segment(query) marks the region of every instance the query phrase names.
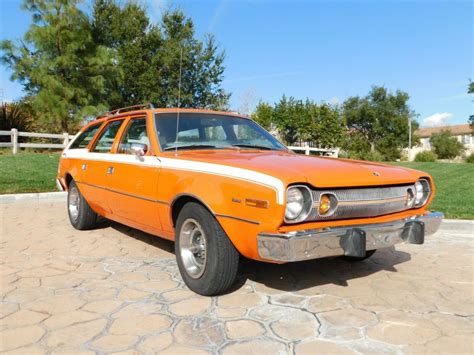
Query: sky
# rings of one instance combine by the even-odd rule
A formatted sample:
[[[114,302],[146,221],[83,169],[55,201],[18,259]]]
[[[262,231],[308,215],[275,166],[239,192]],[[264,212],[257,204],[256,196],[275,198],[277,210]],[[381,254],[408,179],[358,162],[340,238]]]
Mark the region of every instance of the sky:
[[[350,96],[367,94],[373,85],[382,85],[393,91],[400,89],[410,94],[410,104],[422,126],[463,124],[473,112],[473,95],[466,94],[469,78],[474,79],[474,2],[470,0],[331,0],[173,0],[136,0],[147,8],[152,21],[158,22],[162,12],[168,8],[179,8],[194,20],[197,37],[202,39],[207,33],[213,33],[226,56],[224,88],[232,94],[230,102],[233,110],[245,111],[255,106],[260,100],[273,103],[279,100],[283,94],[300,99],[310,98],[318,102],[340,103]],[[31,16],[19,8],[22,0],[0,0],[0,39],[20,40],[31,23]],[[22,96],[22,86],[10,80],[11,72],[0,64],[0,100],[13,100]],[[84,9],[90,8],[90,0],[85,0]]]

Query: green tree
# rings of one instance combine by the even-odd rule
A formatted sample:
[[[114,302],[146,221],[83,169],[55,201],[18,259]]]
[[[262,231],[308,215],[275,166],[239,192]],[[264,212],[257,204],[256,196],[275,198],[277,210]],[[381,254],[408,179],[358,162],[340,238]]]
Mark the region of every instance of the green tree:
[[[32,14],[33,22],[20,43],[16,44],[9,40],[1,41],[2,60],[13,72],[12,79],[23,83],[25,93],[32,96],[32,104],[41,122],[55,131],[73,131],[75,125],[85,117],[105,109],[107,105],[104,89],[106,78],[114,76],[112,61],[106,49],[93,41],[89,19],[78,7],[79,0],[24,0],[23,8]]]
[[[305,113],[299,129],[302,140],[314,142],[321,148],[331,148],[338,147],[342,144],[346,129],[345,124],[339,111],[338,108],[325,103],[319,105],[313,101],[307,99],[305,103]]]
[[[374,86],[366,97],[361,97],[357,96],[348,98],[343,105],[343,114],[348,126],[349,130],[357,131],[365,138],[370,146],[371,152],[378,151],[388,160],[394,159],[399,157],[401,148],[407,146],[409,129],[408,128],[408,120],[411,120],[413,142],[416,142],[416,138],[413,133],[418,128],[418,124],[413,118],[413,113],[408,105],[409,95],[406,93],[398,90],[394,93],[390,93],[386,88]]]
[[[293,97],[287,98],[284,94],[279,102],[275,104],[273,111],[273,118],[272,120],[279,133],[286,144],[291,145],[295,143],[300,138],[303,131],[302,126],[304,126],[304,105],[301,100],[297,100]]]
[[[267,103],[260,102],[251,117],[266,128],[276,128],[279,134],[288,145],[294,144],[298,140],[314,142],[322,148],[338,147],[342,142],[345,132],[345,126],[338,108],[327,104],[318,104],[312,100],[306,99],[306,101],[299,100],[292,97],[288,98],[284,95],[273,107]]]
[[[256,107],[254,112],[251,114],[251,118],[258,123],[263,127],[268,130],[272,129],[273,117],[273,107],[269,104],[265,102],[260,101]]]
[[[454,158],[462,153],[465,149],[462,143],[458,141],[456,137],[452,136],[451,130],[443,130],[440,132],[432,135],[430,139],[430,143],[439,159],[450,159]]]
[[[203,42],[196,39],[193,22],[180,11],[172,11],[166,12],[158,25],[152,24],[143,8],[135,2],[128,2],[122,7],[114,0],[96,0],[93,6],[92,25],[95,42],[108,48],[120,75],[108,79],[107,88],[110,106],[119,107],[146,102],[152,102],[161,107],[177,106],[181,53],[182,52],[181,106],[218,109],[226,108],[229,96],[221,87],[224,69],[223,63],[225,55],[219,50],[213,37],[209,34]]]

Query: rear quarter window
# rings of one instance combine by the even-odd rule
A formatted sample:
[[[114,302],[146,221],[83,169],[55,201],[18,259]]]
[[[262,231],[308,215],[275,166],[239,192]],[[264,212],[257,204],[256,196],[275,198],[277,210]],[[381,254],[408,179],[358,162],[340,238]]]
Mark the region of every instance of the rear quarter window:
[[[91,126],[79,134],[79,135],[74,141],[69,148],[70,149],[81,149],[86,148],[97,132],[101,125],[102,124],[98,124]]]

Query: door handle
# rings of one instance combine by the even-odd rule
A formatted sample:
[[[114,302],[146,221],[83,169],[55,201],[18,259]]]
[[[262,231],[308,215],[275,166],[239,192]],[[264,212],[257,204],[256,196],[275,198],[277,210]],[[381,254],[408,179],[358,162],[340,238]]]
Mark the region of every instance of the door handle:
[[[114,167],[108,167],[107,170],[107,174],[113,174],[114,170]]]

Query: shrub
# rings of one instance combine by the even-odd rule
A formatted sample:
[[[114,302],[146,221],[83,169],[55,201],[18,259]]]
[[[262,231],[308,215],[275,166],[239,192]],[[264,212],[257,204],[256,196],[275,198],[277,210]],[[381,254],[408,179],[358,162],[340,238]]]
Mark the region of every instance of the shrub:
[[[396,140],[390,137],[387,137],[381,141],[376,147],[376,151],[380,153],[383,157],[383,161],[395,161],[401,157],[401,151],[397,145]]]
[[[415,157],[415,161],[418,162],[436,162],[437,158],[437,155],[434,153],[430,151],[422,151],[424,152],[419,152]]]
[[[12,130],[10,129],[15,128],[21,131],[29,131],[34,125],[34,117],[31,106],[28,101],[18,101],[16,102],[10,102],[12,103],[2,102],[0,105],[0,130]]]
[[[430,143],[439,159],[452,159],[461,154],[465,149],[462,143],[458,141],[456,137],[453,137],[451,131],[447,130],[443,130],[440,132],[432,135],[430,139]]]
[[[352,159],[370,161],[384,161],[384,156],[380,153],[377,151],[369,151],[367,152],[349,152],[349,158]]]
[[[466,157],[465,161],[467,162],[465,163],[474,163],[474,153],[472,153],[472,154],[467,157]]]

